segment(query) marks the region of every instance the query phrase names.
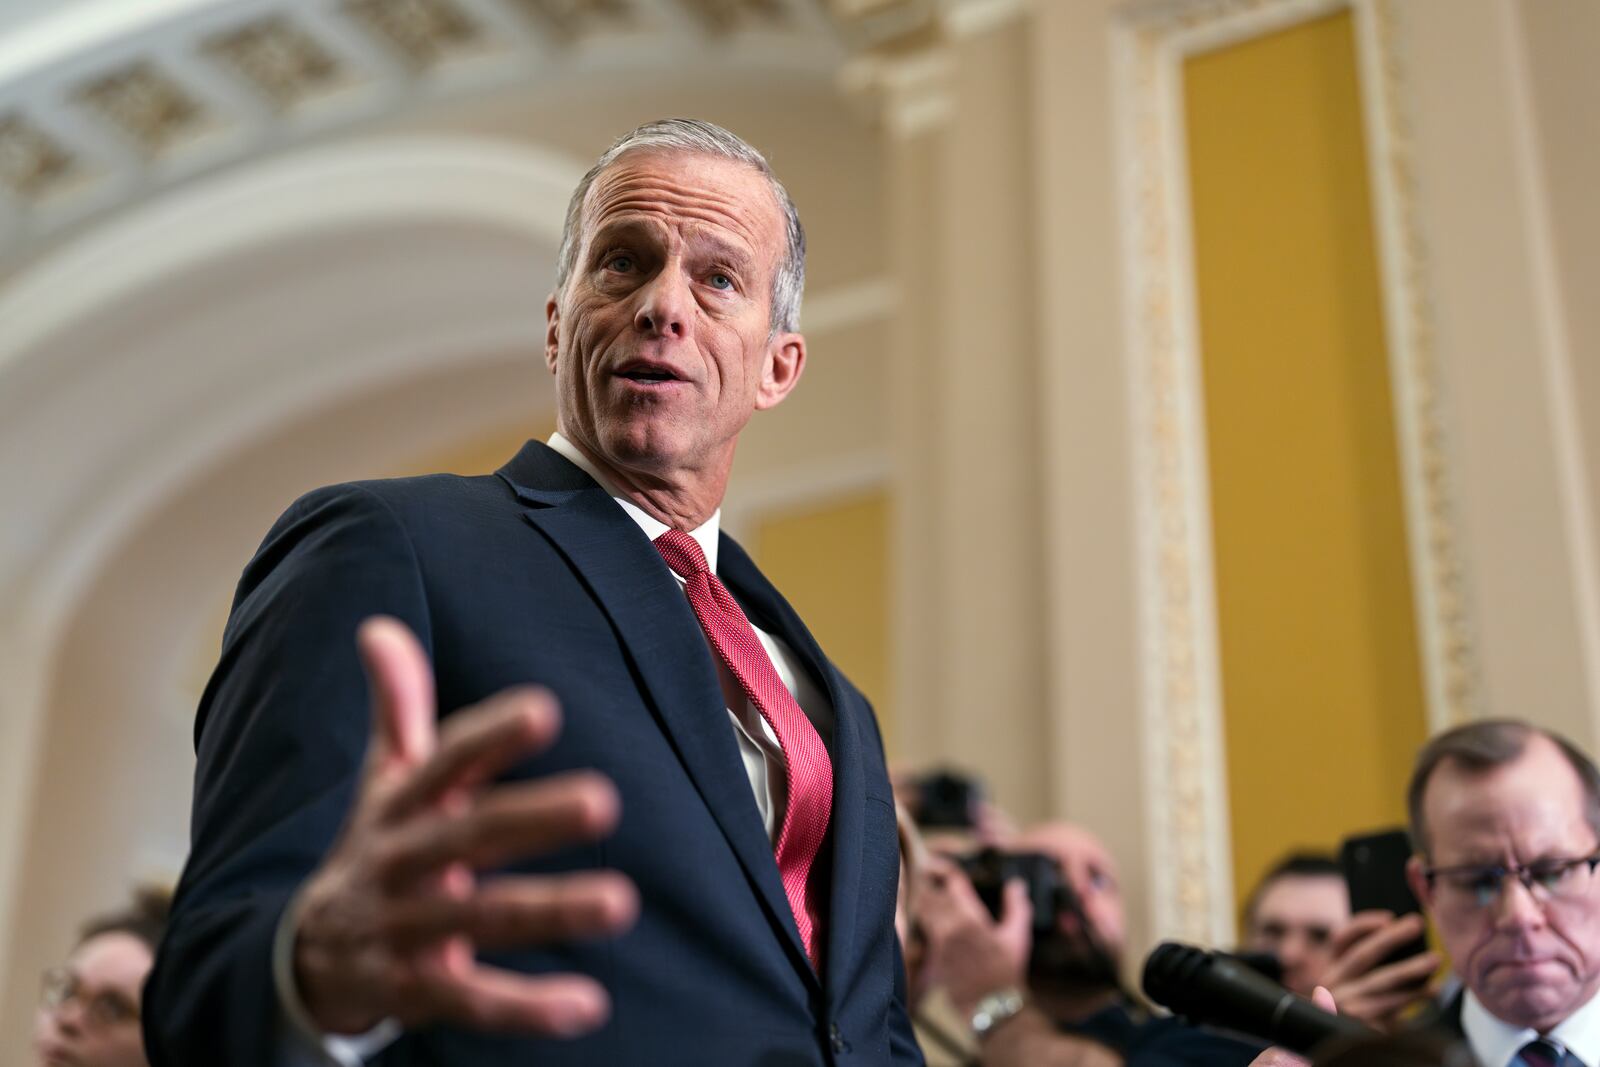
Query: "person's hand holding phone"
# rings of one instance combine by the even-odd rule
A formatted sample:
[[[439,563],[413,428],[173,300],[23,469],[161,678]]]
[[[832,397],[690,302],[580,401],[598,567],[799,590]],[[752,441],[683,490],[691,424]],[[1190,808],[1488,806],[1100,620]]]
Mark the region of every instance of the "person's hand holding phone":
[[[1430,979],[1441,963],[1437,952],[1426,951],[1391,962],[1394,952],[1419,938],[1425,931],[1424,917],[1416,912],[1397,916],[1390,911],[1366,911],[1356,914],[1347,925],[1334,936],[1331,961],[1321,982],[1331,991],[1342,1015],[1354,1017],[1379,1030],[1395,1030],[1405,1011],[1428,995]]]

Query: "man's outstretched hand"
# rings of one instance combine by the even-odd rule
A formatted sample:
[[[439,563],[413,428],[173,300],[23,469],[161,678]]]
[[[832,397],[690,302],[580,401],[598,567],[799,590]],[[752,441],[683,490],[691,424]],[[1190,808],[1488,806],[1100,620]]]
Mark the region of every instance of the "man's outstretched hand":
[[[337,842],[297,897],[294,961],[295,986],[314,1021],[328,1033],[360,1033],[391,1017],[408,1027],[439,1020],[473,1028],[574,1036],[601,1026],[610,1010],[606,991],[589,977],[566,974],[531,976],[479,964],[474,952],[620,933],[632,924],[639,908],[636,889],[617,872],[481,878],[477,872],[607,835],[619,820],[620,802],[613,784],[596,772],[572,772],[532,782],[493,786],[494,777],[520,760],[550,747],[560,730],[559,708],[549,693],[529,688],[508,689],[437,724],[431,669],[424,651],[407,627],[392,618],[374,617],[363,623],[356,638],[372,692],[373,731],[356,801]]]

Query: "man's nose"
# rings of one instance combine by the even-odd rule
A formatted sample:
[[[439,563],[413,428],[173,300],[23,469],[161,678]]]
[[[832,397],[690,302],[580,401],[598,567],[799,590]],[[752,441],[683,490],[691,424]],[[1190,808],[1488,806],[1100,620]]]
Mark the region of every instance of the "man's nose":
[[[679,271],[670,265],[655,276],[643,289],[634,320],[635,329],[648,336],[681,339],[685,336],[692,311],[692,296],[688,282]]]
[[[77,1036],[84,1026],[84,1007],[80,998],[71,996],[52,1009],[56,1026],[61,1033]]]
[[[1496,906],[1496,923],[1504,928],[1516,929],[1543,926],[1545,919],[1545,911],[1531,889],[1515,876],[1505,878],[1499,901]]]

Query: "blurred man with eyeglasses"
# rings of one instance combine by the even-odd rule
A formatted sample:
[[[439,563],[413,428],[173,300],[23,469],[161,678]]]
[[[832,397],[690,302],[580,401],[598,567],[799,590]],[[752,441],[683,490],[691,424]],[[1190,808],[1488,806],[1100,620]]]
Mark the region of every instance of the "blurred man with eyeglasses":
[[[166,923],[168,900],[164,890],[140,890],[131,908],[89,921],[65,964],[45,972],[34,1035],[39,1067],[148,1067],[140,1029],[142,988]]]
[[[1419,754],[1407,798],[1415,853],[1407,873],[1463,983],[1463,990],[1442,1012],[1440,1024],[1465,1036],[1483,1067],[1595,1067],[1600,1064],[1600,881],[1600,773],[1590,759],[1564,738],[1517,721],[1493,720],[1465,725],[1435,737]]]

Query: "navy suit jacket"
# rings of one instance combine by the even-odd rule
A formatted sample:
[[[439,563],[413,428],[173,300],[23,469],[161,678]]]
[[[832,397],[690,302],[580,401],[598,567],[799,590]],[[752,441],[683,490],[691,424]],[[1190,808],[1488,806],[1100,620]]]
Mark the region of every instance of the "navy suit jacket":
[[[409,1032],[377,1057],[378,1064],[475,1065],[658,1064],[779,1065],[921,1063],[906,1016],[903,972],[892,921],[899,872],[895,816],[879,732],[867,701],[826,658],[794,612],[731,538],[720,540],[719,573],[755,623],[791,647],[832,703],[833,813],[820,861],[831,886],[823,973],[807,963],[741,758],[710,652],[680,587],[640,529],[593,480],[543,444],[530,443],[494,477],[435,476],[334,486],[302,497],[280,518],[244,572],[225,634],[221,658],[198,709],[191,853],[175,899],[173,921],[146,990],[146,1037],[154,1067],[270,1067],[276,1059],[280,1023],[269,962],[273,935],[286,902],[329,849],[352,801],[369,732],[368,689],[354,649],[356,625],[374,612],[390,614],[412,627],[433,660],[441,715],[525,682],[547,686],[561,700],[565,726],[555,747],[513,769],[510,779],[595,767],[613,780],[623,798],[620,827],[608,839],[517,865],[520,873],[619,868],[637,883],[643,907],[637,924],[622,937],[512,952],[489,961],[531,972],[578,971],[598,978],[612,995],[612,1019],[596,1034],[570,1041],[545,1041],[432,1027]]]

